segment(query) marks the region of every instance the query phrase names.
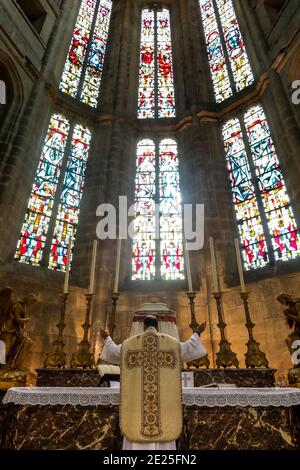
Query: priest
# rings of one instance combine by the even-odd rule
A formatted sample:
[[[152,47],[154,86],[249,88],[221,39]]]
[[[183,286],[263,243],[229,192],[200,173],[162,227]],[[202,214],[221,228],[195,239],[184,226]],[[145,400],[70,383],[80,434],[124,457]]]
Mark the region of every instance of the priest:
[[[116,345],[106,331],[101,330],[101,335],[105,342],[100,358],[106,362],[121,366],[120,413],[120,429],[124,436],[123,450],[176,450],[176,441],[182,433],[183,422],[181,378],[182,363],[201,358],[207,354],[200,337],[206,327],[206,323],[201,324],[196,331],[187,342],[181,343],[174,337],[158,332],[158,321],[154,315],[147,315],[144,320],[144,333],[129,338],[120,345]]]

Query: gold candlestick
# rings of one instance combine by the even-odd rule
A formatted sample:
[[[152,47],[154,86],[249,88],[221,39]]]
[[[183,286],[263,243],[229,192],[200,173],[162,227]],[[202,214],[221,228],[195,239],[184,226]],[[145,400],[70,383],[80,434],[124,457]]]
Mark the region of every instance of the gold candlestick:
[[[58,336],[56,340],[52,343],[51,350],[46,356],[44,363],[44,368],[57,368],[61,369],[66,367],[66,354],[64,350],[63,331],[65,327],[65,320],[66,306],[69,294],[68,293],[64,293],[60,295],[62,301],[60,318],[59,322],[56,326],[58,329]]]
[[[93,368],[95,365],[95,363],[93,355],[90,351],[90,344],[88,340],[88,336],[89,330],[92,325],[90,323],[90,318],[91,306],[94,294],[85,294],[86,299],[87,303],[86,315],[84,324],[82,326],[84,333],[83,340],[79,343],[78,347],[78,351],[72,355],[71,364],[71,368]]]
[[[260,350],[259,344],[255,339],[253,335],[253,330],[255,326],[251,319],[250,315],[249,304],[248,305],[249,294],[245,292],[241,292],[241,297],[243,301],[246,319],[246,323],[245,325],[248,331],[249,339],[247,346],[247,352],[245,355],[245,362],[247,368],[260,368],[258,367],[268,368],[268,362],[265,353]]]
[[[195,303],[196,293],[194,292],[187,292],[186,294],[189,300],[191,315],[191,322],[189,326],[192,330],[194,334],[195,333],[199,325],[197,322],[195,314],[195,306],[194,301]],[[207,354],[206,356],[202,357],[202,358],[191,361],[187,363],[189,369],[191,367],[196,367],[197,369],[203,366],[204,366],[209,369],[210,362]]]
[[[217,358],[216,363],[219,369],[221,367],[225,368],[229,367],[234,366],[238,368],[239,366],[239,362],[236,354],[232,351],[230,347],[231,345],[226,338],[225,331],[227,326],[223,319],[222,306],[222,293],[213,293],[214,297],[216,301],[217,306],[218,318],[218,323],[217,325],[220,330],[221,336],[221,340],[219,344],[221,350],[217,354]]]
[[[112,308],[110,316],[109,324],[106,326],[108,326],[108,330],[111,337],[112,338],[113,338],[113,334],[116,326],[115,321],[115,317],[117,305],[120,294],[119,292],[113,292],[112,295]]]

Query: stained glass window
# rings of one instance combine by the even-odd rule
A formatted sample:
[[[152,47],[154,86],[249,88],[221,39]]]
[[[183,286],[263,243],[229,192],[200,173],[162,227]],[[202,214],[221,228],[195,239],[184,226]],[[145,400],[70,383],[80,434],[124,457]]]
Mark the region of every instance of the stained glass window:
[[[244,266],[246,270],[266,266],[272,259],[286,261],[300,255],[300,238],[279,162],[264,111],[261,106],[257,105],[248,110],[242,119],[232,119],[223,126],[223,135],[234,203],[241,241]]]
[[[254,83],[254,78],[234,8],[232,0],[199,0],[200,9],[207,47],[210,68],[217,104],[232,96],[234,92],[238,92]]]
[[[168,280],[173,279],[183,279],[183,260],[182,229],[182,210],[177,151],[177,146],[176,142],[170,139],[165,139],[159,143],[159,186],[160,208],[160,252],[161,260],[160,264],[161,270],[161,277]]]
[[[39,266],[45,257],[45,253],[50,233],[53,228],[53,221],[56,221],[52,243],[49,266],[50,268],[65,271],[68,245],[74,242],[78,222],[80,201],[84,182],[84,178],[91,136],[89,130],[79,125],[74,126],[62,115],[55,114],[51,118],[29,201],[27,211],[15,257],[18,261]]]
[[[67,259],[68,247],[71,242],[72,245],[76,235],[77,226],[79,219],[79,211],[84,182],[86,168],[91,137],[90,131],[86,128],[80,125],[76,125],[73,133],[70,152],[68,158],[67,166],[57,216],[50,254],[49,268],[59,270],[65,270]]]
[[[84,103],[92,107],[97,107],[107,43],[111,14],[112,4],[112,0],[82,0],[77,20],[60,85],[60,90],[74,98],[78,99]]]
[[[36,265],[40,265],[47,235],[55,197],[62,166],[70,125],[69,121],[60,115],[54,115],[51,119],[42,153],[35,178],[21,235],[17,250],[16,257],[19,261]]]
[[[146,9],[142,10],[141,23],[140,65],[138,101],[138,119],[157,118],[170,118],[176,116],[175,107],[175,96],[173,74],[172,47],[170,21],[170,13],[168,9]]]
[[[241,241],[244,249],[243,254],[244,264],[247,269],[256,268],[264,266],[269,262],[269,257],[256,195],[249,164],[248,156],[245,147],[240,123],[238,119],[233,119],[226,123],[223,129],[223,134],[225,146],[227,162],[232,190],[232,194]]]
[[[156,274],[156,266],[155,262],[156,256],[155,225],[155,209],[156,187],[156,147],[153,141],[149,140],[144,140],[138,143],[137,150],[136,192],[135,203],[135,214],[134,229],[135,235],[133,243],[133,279],[148,280],[154,279]]]
[[[133,245],[132,280],[152,280],[156,279],[171,280],[184,279],[184,268],[182,234],[182,210],[179,180],[177,144],[173,139],[165,139],[158,143],[151,140],[146,139],[139,142],[137,148],[137,160],[135,206],[134,236]]]
[[[276,152],[264,111],[260,105],[251,108],[245,115],[244,120],[245,124],[255,170],[257,177],[257,181],[262,200],[275,258],[275,260],[287,260],[299,256],[300,252],[300,240],[293,212],[287,192],[283,175]]]

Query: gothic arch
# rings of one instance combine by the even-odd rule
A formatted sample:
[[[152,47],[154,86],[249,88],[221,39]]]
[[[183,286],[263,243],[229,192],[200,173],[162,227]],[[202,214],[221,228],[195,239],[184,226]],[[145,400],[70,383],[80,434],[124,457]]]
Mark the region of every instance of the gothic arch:
[[[0,79],[5,82],[6,94],[6,105],[0,107],[0,140],[3,142],[7,142],[15,126],[15,123],[23,104],[23,86],[18,72],[12,60],[5,52],[0,50]]]

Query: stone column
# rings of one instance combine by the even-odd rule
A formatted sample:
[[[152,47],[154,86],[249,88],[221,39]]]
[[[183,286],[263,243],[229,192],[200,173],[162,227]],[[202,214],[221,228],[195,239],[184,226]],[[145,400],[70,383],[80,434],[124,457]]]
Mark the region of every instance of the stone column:
[[[255,10],[251,6],[250,2],[243,0],[239,0],[235,3],[236,7],[236,12],[241,28],[242,34],[244,38],[247,52],[250,56],[251,60],[250,62],[254,65],[254,72],[257,77],[268,69],[270,64],[270,59],[268,53],[268,45]]]
[[[299,159],[300,147],[300,131],[296,120],[291,108],[291,105],[287,96],[279,75],[274,69],[269,70],[270,87],[263,96],[262,100],[265,105],[267,116],[273,132],[275,143],[278,143],[278,148],[279,158],[285,172],[288,190],[292,197],[292,201],[296,208],[296,213],[300,214],[300,188],[299,184],[300,172],[300,163]]]
[[[113,204],[118,214],[119,201],[119,195],[127,195],[121,193],[124,189],[123,182],[123,178],[129,176],[126,170],[130,151],[131,141],[133,130],[130,122],[132,101],[133,97],[128,92],[131,55],[132,21],[132,5],[130,0],[119,3],[119,22],[120,26],[119,37],[119,47],[118,52],[115,48],[116,55],[115,60],[118,65],[116,82],[113,101],[114,106],[111,127],[110,145],[107,162],[106,185],[104,196],[105,198],[105,203]],[[95,299],[95,305],[93,317],[95,326],[94,331],[94,342],[98,342],[98,333],[100,322],[104,328],[105,317],[110,313],[111,307],[111,297],[114,274],[116,250],[116,240],[106,240],[101,242],[100,258],[98,262],[101,266],[101,270],[98,274],[97,283],[99,290]],[[126,249],[124,240],[122,250],[122,257],[121,270],[124,262],[124,253]],[[118,328],[115,333],[118,337]],[[116,322],[118,327],[118,320],[116,316]]]

